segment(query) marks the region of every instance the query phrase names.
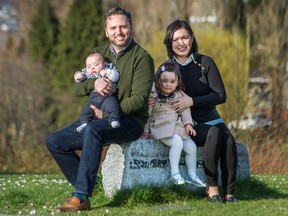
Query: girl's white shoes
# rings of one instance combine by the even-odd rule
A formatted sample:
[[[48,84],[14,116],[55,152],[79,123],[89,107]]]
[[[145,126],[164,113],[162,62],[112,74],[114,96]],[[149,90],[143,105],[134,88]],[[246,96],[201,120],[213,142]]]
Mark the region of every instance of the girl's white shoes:
[[[185,180],[186,183],[196,185],[194,186],[201,187],[206,187],[206,183],[205,183],[196,175],[193,179],[192,177],[188,175],[188,176]]]
[[[185,184],[185,182],[189,184],[192,184],[198,187],[206,187],[206,183],[201,180],[196,174],[196,176],[192,178],[192,177],[188,175],[189,176],[185,179],[179,174],[181,173],[176,173],[171,176],[171,182],[172,180],[173,184],[178,185]]]
[[[172,175],[170,179],[173,183],[173,184],[178,185],[180,185],[185,184],[185,180],[184,179],[180,174],[181,173],[176,173]]]

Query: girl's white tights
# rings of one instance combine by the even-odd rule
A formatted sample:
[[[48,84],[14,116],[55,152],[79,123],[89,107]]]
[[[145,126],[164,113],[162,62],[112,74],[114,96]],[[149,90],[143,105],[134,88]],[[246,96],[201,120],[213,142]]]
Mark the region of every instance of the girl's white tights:
[[[187,171],[189,175],[193,178],[196,176],[196,169],[197,151],[197,147],[193,140],[191,139],[187,139],[183,140],[179,135],[175,134],[171,137],[162,139],[160,140],[166,145],[170,147],[169,155],[169,159],[171,168],[171,176],[176,175],[173,177],[178,178],[182,176],[179,174],[179,176],[174,174],[179,173],[179,165],[182,150],[184,150],[185,154],[185,162],[187,167]]]

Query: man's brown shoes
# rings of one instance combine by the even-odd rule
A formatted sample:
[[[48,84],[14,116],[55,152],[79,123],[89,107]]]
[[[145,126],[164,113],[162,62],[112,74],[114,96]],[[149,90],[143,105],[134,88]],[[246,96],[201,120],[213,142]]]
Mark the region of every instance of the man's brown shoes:
[[[80,199],[77,197],[74,196],[65,202],[65,203],[63,207],[60,207],[56,209],[56,212],[61,212],[78,211],[89,210],[90,208],[90,203],[89,199],[81,203],[80,204]]]

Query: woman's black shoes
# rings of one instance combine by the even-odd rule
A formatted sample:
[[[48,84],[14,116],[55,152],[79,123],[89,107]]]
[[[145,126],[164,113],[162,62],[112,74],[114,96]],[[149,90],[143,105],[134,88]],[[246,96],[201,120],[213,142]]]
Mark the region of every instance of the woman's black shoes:
[[[233,196],[232,196],[227,198],[223,201],[225,202],[229,202],[230,203],[239,201]]]
[[[210,196],[208,191],[209,187],[207,187],[206,190],[207,200],[211,202],[221,202],[222,200],[221,196],[218,194],[211,196]]]
[[[223,200],[222,199],[220,195],[216,195],[210,196],[207,194],[207,200],[211,202],[223,202],[221,201],[228,203],[234,203],[239,201],[234,197],[234,196],[226,198]]]
[[[207,194],[207,200],[211,202],[221,202],[222,200],[221,196],[220,195],[216,195],[210,196]]]
[[[230,196],[226,198],[222,199],[221,197],[222,196],[218,194],[211,196],[209,195],[208,188],[206,190],[207,200],[211,202],[218,202],[231,203],[238,202],[238,201],[234,196]]]
[[[230,196],[226,195],[225,195],[224,199],[222,199],[220,194],[216,194],[211,196],[209,194],[209,187],[206,187],[206,190],[207,200],[211,202],[216,202],[231,203],[238,202],[238,200],[231,194],[228,195]]]

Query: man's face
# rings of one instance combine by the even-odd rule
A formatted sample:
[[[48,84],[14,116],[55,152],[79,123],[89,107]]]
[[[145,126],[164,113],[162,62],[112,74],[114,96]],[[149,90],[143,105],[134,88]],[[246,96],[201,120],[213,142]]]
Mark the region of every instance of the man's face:
[[[112,44],[114,48],[117,53],[123,49],[127,44],[132,36],[132,28],[131,26],[124,15],[113,15],[107,18],[107,24],[105,27],[105,34]]]

